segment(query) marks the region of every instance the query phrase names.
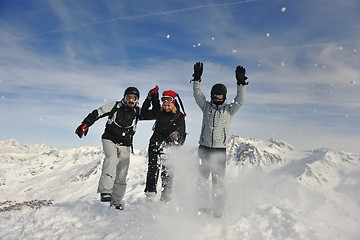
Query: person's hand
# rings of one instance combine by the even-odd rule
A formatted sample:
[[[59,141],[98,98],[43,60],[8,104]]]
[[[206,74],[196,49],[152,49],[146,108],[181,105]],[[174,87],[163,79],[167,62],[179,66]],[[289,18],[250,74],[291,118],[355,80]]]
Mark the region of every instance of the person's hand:
[[[168,137],[169,140],[174,143],[178,143],[180,138],[180,135],[178,131],[175,131],[171,133],[170,134]]]
[[[154,87],[154,88],[149,91],[148,95],[148,99],[151,100],[158,97],[158,91],[159,89],[157,85]]]
[[[86,137],[89,128],[88,128],[87,124],[82,123],[76,130],[75,133],[81,138],[85,135]]]
[[[245,75],[246,70],[245,69],[245,68],[239,65],[240,66],[237,66],[235,73],[236,74],[237,84],[240,85],[249,85],[247,84],[249,83],[244,81],[248,78]]]
[[[192,76],[194,77],[192,81],[197,81],[201,82],[201,78],[203,71],[203,64],[202,62],[198,62],[194,64],[194,72]]]

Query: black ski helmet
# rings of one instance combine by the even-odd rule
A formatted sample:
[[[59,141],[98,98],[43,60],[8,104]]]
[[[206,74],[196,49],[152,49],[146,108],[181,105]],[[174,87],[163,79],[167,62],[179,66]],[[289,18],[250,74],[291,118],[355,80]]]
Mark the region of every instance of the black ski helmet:
[[[124,94],[124,98],[126,95],[132,94],[136,95],[139,99],[140,98],[140,94],[139,90],[135,87],[129,87],[125,90]]]
[[[218,83],[213,86],[211,90],[211,102],[217,105],[223,104],[226,98],[227,90],[226,86],[220,83]],[[214,95],[223,95],[224,97],[222,101],[215,101],[214,99]]]
[[[224,95],[226,100],[227,89],[226,86],[220,83],[219,83],[217,84],[216,84],[212,87],[211,92],[211,98],[214,95]]]

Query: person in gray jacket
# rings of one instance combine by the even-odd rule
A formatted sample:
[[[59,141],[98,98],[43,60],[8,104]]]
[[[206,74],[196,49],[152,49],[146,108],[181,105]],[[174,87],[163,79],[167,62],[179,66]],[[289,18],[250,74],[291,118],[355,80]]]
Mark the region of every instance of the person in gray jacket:
[[[201,89],[201,76],[203,72],[203,63],[197,62],[194,66],[193,92],[195,100],[197,104],[203,112],[203,118],[198,150],[199,164],[198,191],[199,209],[200,213],[204,212],[211,213],[216,217],[221,217],[223,212],[225,200],[225,194],[224,181],[226,161],[226,150],[229,134],[229,130],[232,117],[239,109],[244,102],[245,98],[246,85],[247,85],[245,73],[245,68],[239,65],[235,71],[237,82],[237,92],[236,96],[232,102],[228,103],[226,98],[227,90],[226,86],[220,83],[214,85],[211,90],[211,102],[207,101]],[[209,199],[210,185],[209,179],[211,173],[212,192],[211,193],[212,199]]]

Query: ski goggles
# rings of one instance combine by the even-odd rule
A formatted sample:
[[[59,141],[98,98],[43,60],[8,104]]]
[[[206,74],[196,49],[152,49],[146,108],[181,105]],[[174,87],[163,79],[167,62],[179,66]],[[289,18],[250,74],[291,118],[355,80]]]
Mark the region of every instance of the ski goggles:
[[[165,96],[161,98],[162,102],[166,102],[171,103],[174,101],[174,98],[169,96]]]
[[[128,102],[137,102],[138,101],[138,97],[136,95],[130,94],[129,95],[125,95],[125,100]]]
[[[213,99],[219,100],[223,100],[224,99],[224,95],[220,95],[214,94],[213,97]]]

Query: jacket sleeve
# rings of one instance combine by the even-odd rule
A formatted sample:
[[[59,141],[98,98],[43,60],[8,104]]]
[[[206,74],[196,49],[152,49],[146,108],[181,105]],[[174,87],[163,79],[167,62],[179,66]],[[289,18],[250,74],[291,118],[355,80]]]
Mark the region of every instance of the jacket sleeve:
[[[235,114],[243,104],[245,100],[246,90],[246,85],[237,85],[237,94],[234,99],[230,104],[230,112],[231,116]]]
[[[200,108],[203,112],[204,111],[206,104],[206,99],[201,89],[201,83],[198,81],[193,81],[193,93],[195,100],[197,104]]]
[[[180,135],[179,144],[182,145],[183,145],[186,139],[186,129],[185,120],[185,116],[183,114],[179,117],[178,126],[178,130]]]
[[[160,108],[160,103],[158,98],[153,99],[151,100],[147,98],[146,98],[141,108],[141,111],[139,119],[142,120],[152,120],[156,119],[156,117],[157,113]],[[150,110],[150,106],[152,105],[152,107]]]
[[[117,103],[116,101],[113,101],[97,109],[92,111],[83,121],[82,123],[84,123],[88,125],[89,127],[94,124],[97,120],[103,117],[108,116]]]

